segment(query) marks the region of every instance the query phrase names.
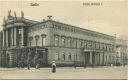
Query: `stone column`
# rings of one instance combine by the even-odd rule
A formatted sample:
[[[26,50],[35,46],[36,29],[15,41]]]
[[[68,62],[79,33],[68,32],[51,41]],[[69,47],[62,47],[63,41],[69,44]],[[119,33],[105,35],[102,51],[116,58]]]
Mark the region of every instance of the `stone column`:
[[[1,67],[1,63],[2,57],[1,56],[2,56],[0,52],[0,67]]]
[[[3,29],[3,49],[5,46],[5,31]]]
[[[99,56],[99,66],[100,64],[100,52],[98,52]]]
[[[95,52],[94,56],[95,54],[95,63],[97,66],[97,53]]]
[[[97,54],[97,65],[100,65],[100,55],[98,51]]]
[[[100,65],[103,65],[103,54],[104,53],[100,52]]]
[[[8,47],[8,30],[6,30],[6,47]]]
[[[77,39],[77,48],[80,48],[79,43],[79,39]]]
[[[12,42],[13,40],[12,44],[14,47],[14,27],[12,28],[13,30],[13,35],[12,33],[13,37]]]
[[[15,26],[14,28],[14,39],[13,43],[14,41],[14,46],[16,46],[16,43],[17,39],[16,41],[17,37],[17,31]]]
[[[90,50],[90,64],[92,64],[92,52]]]
[[[104,66],[105,62],[105,56],[103,51],[103,57],[102,55],[103,61],[102,65],[103,64]]]
[[[11,53],[9,53],[9,59],[10,57],[9,66],[12,67],[13,65],[13,54]]]
[[[24,46],[24,27],[22,25],[22,38],[21,36],[22,40],[22,46]]]
[[[13,46],[13,28],[11,28],[11,46]]]

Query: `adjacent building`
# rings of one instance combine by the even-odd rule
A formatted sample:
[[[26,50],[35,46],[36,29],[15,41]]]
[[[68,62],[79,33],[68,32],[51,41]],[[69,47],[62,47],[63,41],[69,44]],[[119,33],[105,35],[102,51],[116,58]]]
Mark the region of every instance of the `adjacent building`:
[[[110,35],[105,34],[81,28],[67,24],[53,20],[52,21],[52,16],[48,16],[48,19],[41,22],[36,22],[38,21],[31,20],[24,18],[24,14],[25,13],[21,12],[21,17],[17,17],[15,12],[13,17],[9,11],[7,18],[8,19],[4,19],[3,28],[3,29],[0,33],[0,66],[3,67],[13,67],[18,66],[18,63],[22,60],[26,63],[28,58],[28,53],[31,52],[31,64],[33,64],[34,66],[35,55],[39,54],[41,55],[37,57],[40,58],[40,65],[50,66],[48,65],[54,60],[58,66],[74,66],[72,65],[81,66],[100,66],[104,65],[115,64],[116,62],[116,57],[117,55],[115,51],[115,37]]]
[[[116,39],[116,48],[117,58],[117,62],[121,65],[126,65],[128,61],[128,52],[127,54],[128,50],[127,45],[128,45],[127,40],[119,39],[120,38]]]

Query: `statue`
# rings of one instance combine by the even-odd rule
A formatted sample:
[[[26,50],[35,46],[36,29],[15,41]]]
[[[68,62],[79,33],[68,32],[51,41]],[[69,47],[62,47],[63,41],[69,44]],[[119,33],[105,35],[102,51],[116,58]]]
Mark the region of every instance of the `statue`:
[[[49,15],[47,16],[50,21],[52,17],[52,16]]]
[[[8,17],[11,16],[11,10],[9,10],[8,13]]]
[[[24,18],[24,13],[25,12],[21,11],[21,17]]]
[[[16,12],[14,12],[15,19],[17,17],[16,14]]]

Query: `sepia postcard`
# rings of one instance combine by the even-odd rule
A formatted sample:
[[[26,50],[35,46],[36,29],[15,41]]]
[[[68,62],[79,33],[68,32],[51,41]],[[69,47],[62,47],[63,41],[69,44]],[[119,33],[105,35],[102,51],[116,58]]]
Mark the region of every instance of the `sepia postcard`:
[[[0,80],[60,80],[70,80],[68,79],[77,80],[97,80],[101,79],[101,80],[105,79],[112,80],[128,80],[128,73],[127,75],[128,68],[128,1],[126,0],[66,0],[22,0],[5,0],[7,1],[0,0]]]

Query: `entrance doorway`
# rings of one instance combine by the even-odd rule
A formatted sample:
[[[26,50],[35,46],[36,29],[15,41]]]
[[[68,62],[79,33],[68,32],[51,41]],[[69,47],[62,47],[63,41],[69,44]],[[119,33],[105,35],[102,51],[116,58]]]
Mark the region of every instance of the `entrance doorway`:
[[[91,63],[90,62],[90,52],[85,52],[85,63],[88,67]]]
[[[95,56],[95,52],[93,52],[92,55],[92,64],[95,65],[95,61],[96,57]]]

